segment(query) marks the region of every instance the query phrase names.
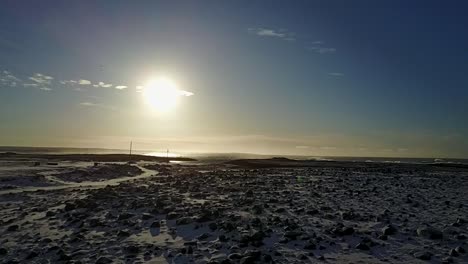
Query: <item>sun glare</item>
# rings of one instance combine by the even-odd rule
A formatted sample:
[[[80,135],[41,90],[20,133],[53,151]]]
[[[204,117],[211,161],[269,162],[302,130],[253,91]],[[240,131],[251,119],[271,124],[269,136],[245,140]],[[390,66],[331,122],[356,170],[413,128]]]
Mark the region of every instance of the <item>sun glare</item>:
[[[151,81],[144,87],[143,91],[143,95],[145,99],[147,104],[153,109],[159,112],[165,112],[169,111],[173,109],[177,106],[179,94],[178,88],[176,84],[173,80],[166,78],[160,78]]]

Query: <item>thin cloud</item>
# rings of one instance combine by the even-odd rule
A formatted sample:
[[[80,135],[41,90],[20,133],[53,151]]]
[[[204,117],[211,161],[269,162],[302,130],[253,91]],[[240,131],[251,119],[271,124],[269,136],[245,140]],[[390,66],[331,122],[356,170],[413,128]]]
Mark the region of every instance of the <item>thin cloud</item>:
[[[128,87],[123,85],[119,85],[114,87],[117,89],[120,90],[126,89]]]
[[[320,54],[335,53],[336,51],[336,49],[334,48],[324,47],[314,46],[310,46],[305,49],[316,52]]]
[[[40,73],[35,73],[34,75],[28,78],[29,79],[37,83],[42,84],[50,84],[51,82],[54,78],[50,76],[44,75]]]
[[[47,91],[51,91],[52,89],[48,87],[42,87],[38,89],[41,89],[39,90]]]
[[[111,84],[107,84],[103,82],[99,82],[98,85],[99,87],[108,88],[114,86]]]
[[[115,107],[110,106],[102,104],[86,101],[84,102],[79,103],[80,106],[85,107],[94,107],[104,109],[111,110],[115,110]]]
[[[96,106],[97,104],[90,102],[81,102],[80,105],[83,106]]]
[[[342,77],[345,75],[343,73],[337,72],[332,72],[328,73],[328,75],[336,77]]]
[[[178,93],[182,96],[193,96],[194,94],[194,93],[186,91],[180,90],[178,90]]]
[[[288,41],[294,41],[297,39],[294,37],[294,33],[289,32],[285,30],[278,30],[267,28],[248,28],[249,29],[247,31],[251,34],[258,35],[256,36],[263,37],[277,38],[282,39]]]
[[[89,80],[81,79],[77,82],[81,85],[90,85],[91,83]]]

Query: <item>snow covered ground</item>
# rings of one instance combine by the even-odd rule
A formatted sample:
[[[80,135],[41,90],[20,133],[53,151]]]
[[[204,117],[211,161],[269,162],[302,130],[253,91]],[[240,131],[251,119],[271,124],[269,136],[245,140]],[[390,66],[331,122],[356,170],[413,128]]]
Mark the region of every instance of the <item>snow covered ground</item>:
[[[353,166],[322,163],[314,167],[270,168],[254,169],[225,164],[198,165],[141,163],[134,165],[98,165],[108,169],[95,169],[91,164],[67,165],[60,164],[52,169],[47,168],[13,167],[14,177],[24,178],[30,175],[56,175],[60,181],[54,181],[47,177],[38,181],[71,188],[57,189],[44,188],[33,182],[34,190],[27,183],[14,185],[12,194],[5,190],[0,194],[0,263],[48,263],[46,262],[81,263],[253,263],[257,262],[298,263],[467,263],[468,209],[468,170],[461,168],[390,164]],[[4,165],[1,178],[8,175]],[[100,183],[87,187],[88,182]]]

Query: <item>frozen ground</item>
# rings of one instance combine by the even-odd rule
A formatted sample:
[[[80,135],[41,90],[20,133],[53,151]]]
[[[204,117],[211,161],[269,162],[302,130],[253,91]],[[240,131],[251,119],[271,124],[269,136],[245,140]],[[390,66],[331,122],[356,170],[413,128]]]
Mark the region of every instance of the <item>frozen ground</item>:
[[[139,263],[245,263],[264,262],[289,263],[468,263],[466,239],[468,232],[468,172],[465,168],[390,164],[314,163],[308,167],[280,165],[284,168],[262,165],[261,169],[245,168],[245,163],[201,165],[196,166],[147,163],[112,167],[112,177],[107,173],[90,173],[98,170],[89,164],[58,166],[53,169],[59,180],[52,183],[67,189],[52,189],[35,184],[35,190],[22,184],[0,193],[0,262],[5,263]],[[30,167],[18,166],[13,176],[31,175]],[[87,170],[79,184],[73,172]],[[127,171],[136,172],[130,178]],[[140,170],[144,177],[137,175]]]

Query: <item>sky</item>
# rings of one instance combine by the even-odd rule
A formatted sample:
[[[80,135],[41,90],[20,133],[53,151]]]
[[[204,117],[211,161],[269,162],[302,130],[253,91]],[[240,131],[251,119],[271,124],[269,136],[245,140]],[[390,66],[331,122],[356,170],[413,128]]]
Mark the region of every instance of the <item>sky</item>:
[[[132,140],[135,148],[155,151],[169,149],[176,152],[231,152],[317,156],[439,157],[468,158],[468,21],[466,1],[337,1],[47,1],[2,1],[0,11],[0,146],[40,146],[126,148]],[[149,80],[162,77],[173,81],[181,93],[176,108],[164,112],[156,111],[149,106],[142,90]]]

